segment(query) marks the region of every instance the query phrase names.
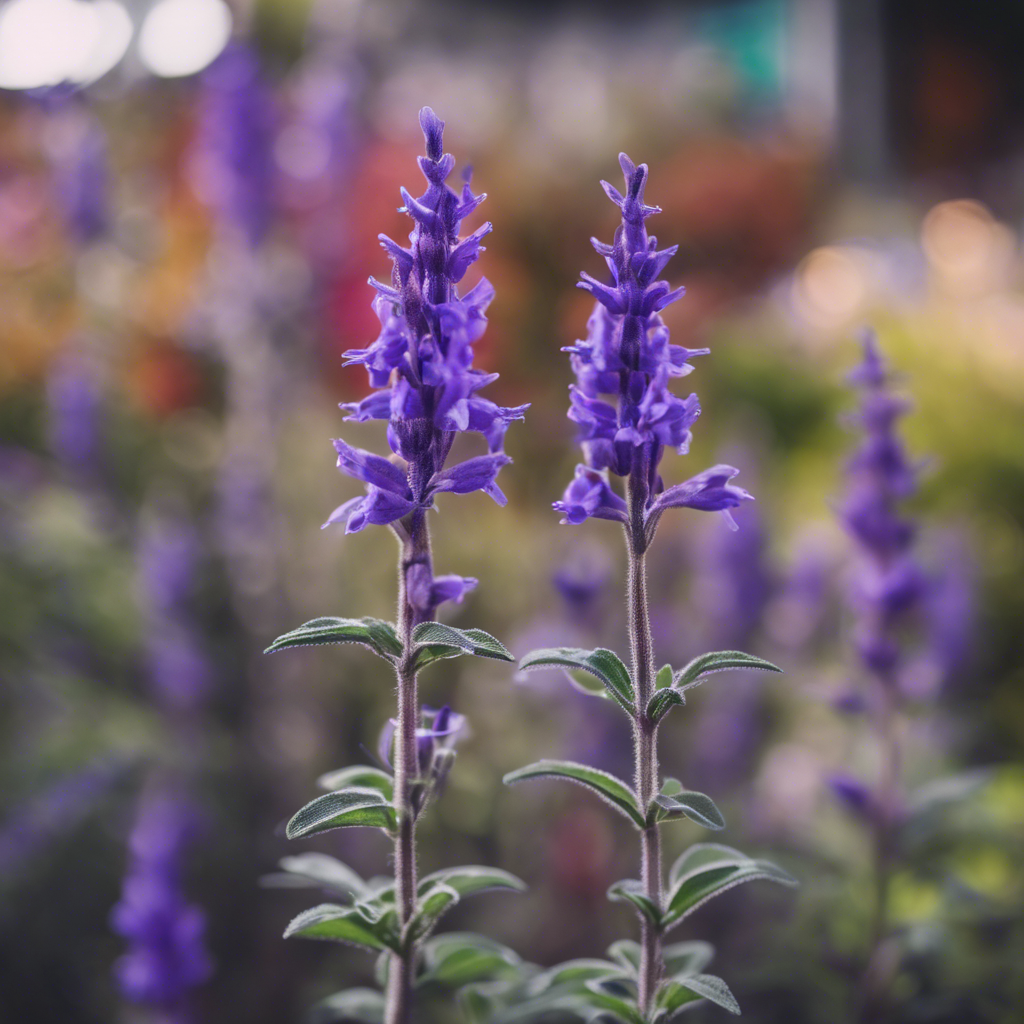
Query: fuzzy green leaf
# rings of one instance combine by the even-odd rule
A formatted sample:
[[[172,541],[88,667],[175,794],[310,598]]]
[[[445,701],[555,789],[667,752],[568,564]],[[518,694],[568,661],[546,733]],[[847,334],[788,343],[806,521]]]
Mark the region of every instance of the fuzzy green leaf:
[[[501,889],[522,892],[526,890],[526,885],[519,878],[501,869],[475,865],[470,865],[440,870],[424,877],[420,882],[418,891],[421,896],[436,883],[441,883],[455,890],[462,898],[483,892]]]
[[[669,879],[670,889],[666,902],[664,921],[666,926],[674,925],[712,898],[742,883],[757,880],[766,880],[789,886],[797,885],[796,880],[771,862],[753,859],[729,847],[716,844],[695,844],[678,859],[671,869]]]
[[[568,984],[579,985],[589,980],[598,979],[624,978],[628,975],[619,964],[597,959],[581,959],[564,962],[541,973],[531,981],[528,990],[531,997],[542,995],[551,990]]]
[[[361,826],[378,827],[391,832],[395,826],[395,817],[393,808],[378,790],[352,788],[318,797],[299,810],[287,824],[285,833],[289,840],[315,834],[342,827]]]
[[[741,1012],[739,1005],[725,982],[720,978],[710,975],[696,974],[688,976],[684,980],[673,979],[663,984],[657,993],[656,1003],[658,1007],[667,1010],[671,1016],[685,1005],[702,998],[721,1007],[738,1016]]]
[[[426,622],[416,626],[411,638],[417,646],[414,667],[419,670],[436,661],[468,654],[510,662],[514,661],[513,657],[498,640],[483,630],[475,629],[462,630],[437,622]]]
[[[377,789],[389,803],[393,800],[393,779],[390,774],[376,767],[358,765],[332,771],[320,776],[317,780],[317,786],[323,790],[334,792],[351,788]]]
[[[608,899],[630,902],[639,912],[656,926],[660,925],[662,915],[660,909],[647,895],[641,882],[633,879],[626,879],[614,883],[608,890]]]
[[[640,812],[635,794],[629,786],[609,773],[579,763],[545,759],[507,774],[504,778],[505,785],[512,785],[527,779],[547,777],[562,778],[588,787],[631,820],[639,829],[644,827],[644,819]]]
[[[641,950],[639,945],[635,940],[617,940],[608,948],[607,952],[611,959],[620,965],[630,976],[634,977],[638,974],[641,955]]]
[[[591,651],[569,647],[561,648],[540,649],[529,653],[521,661],[519,667],[521,672],[557,666],[588,673],[599,679],[611,697],[630,713],[634,713],[635,695],[632,682],[627,668],[614,652],[601,648]]]
[[[274,640],[264,653],[270,653],[292,647],[344,643],[357,643],[366,646],[385,659],[393,661],[402,655],[402,646],[393,624],[370,617],[355,619],[328,617],[322,617],[310,621]]]
[[[660,690],[670,687],[673,681],[673,671],[671,665],[665,663],[658,671],[655,678],[655,688]]]
[[[652,824],[665,820],[670,820],[685,817],[709,829],[718,830],[725,828],[726,821],[712,799],[705,794],[694,791],[679,791],[669,795],[663,792],[655,797],[648,810],[648,822]]]
[[[455,987],[486,981],[511,979],[518,976],[521,960],[515,952],[497,942],[473,933],[445,933],[426,940],[423,944],[421,953],[422,973],[417,982],[418,985],[434,983]]]
[[[709,943],[698,940],[691,940],[665,946],[662,951],[666,974],[677,981],[699,972],[710,963],[714,955],[714,947]]]
[[[673,688],[657,689],[647,705],[647,715],[653,722],[657,723],[665,716],[672,707],[685,704],[685,698],[682,692]]]
[[[365,882],[349,867],[331,856],[315,852],[309,852],[283,858],[279,862],[281,868],[296,880],[298,884],[323,888],[360,899],[367,895],[370,891]]]
[[[352,944],[375,950],[398,949],[397,938],[386,921],[369,919],[356,907],[346,907],[333,904],[322,904],[305,911],[292,920],[284,932],[284,938],[297,936]]]
[[[644,1019],[634,1002],[616,993],[610,992],[604,988],[602,980],[594,980],[586,983],[580,991],[573,993],[572,998],[596,1009],[608,1011],[616,1015],[626,1024],[645,1024]]]
[[[385,1010],[384,997],[380,992],[366,988],[353,988],[330,996],[318,1003],[311,1011],[309,1017],[309,1024],[334,1024],[341,1021],[363,1024],[382,1024]]]
[[[410,949],[418,940],[429,934],[443,915],[460,900],[459,894],[455,889],[442,883],[435,883],[418,899],[415,911],[406,926],[403,942],[406,949]]]
[[[732,669],[753,669],[781,673],[781,669],[772,663],[752,655],[737,651],[708,652],[696,657],[677,673],[673,684],[676,689],[685,690],[700,683],[709,674]]]

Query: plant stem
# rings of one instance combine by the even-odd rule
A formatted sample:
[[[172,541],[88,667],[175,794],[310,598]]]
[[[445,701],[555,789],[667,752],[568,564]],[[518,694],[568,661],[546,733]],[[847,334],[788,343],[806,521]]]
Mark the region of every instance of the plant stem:
[[[648,718],[646,709],[654,690],[655,663],[650,624],[646,577],[644,515],[648,493],[646,459],[637,457],[627,485],[630,520],[627,529],[629,560],[627,592],[628,617],[633,677],[637,703],[634,722],[635,786],[643,813],[659,790],[659,769],[657,747],[657,725]],[[646,918],[642,916],[638,1003],[641,1013],[646,1015],[652,1005],[663,971],[660,930]],[[660,832],[654,823],[641,832],[641,880],[646,896],[660,909],[662,901]]]
[[[398,631],[404,651],[397,669],[398,724],[395,735],[394,762],[394,804],[397,826],[394,848],[396,899],[400,931],[404,930],[416,909],[417,869],[415,843],[416,811],[413,801],[413,789],[419,774],[417,755],[416,732],[420,717],[416,672],[412,665],[413,654],[412,631],[423,619],[409,601],[407,579],[410,570],[417,565],[430,566],[431,558],[428,528],[424,511],[417,508],[403,524],[406,533],[400,534],[401,552],[399,572]],[[410,949],[405,955],[392,953],[386,996],[385,1024],[408,1024],[412,983],[416,952]]]

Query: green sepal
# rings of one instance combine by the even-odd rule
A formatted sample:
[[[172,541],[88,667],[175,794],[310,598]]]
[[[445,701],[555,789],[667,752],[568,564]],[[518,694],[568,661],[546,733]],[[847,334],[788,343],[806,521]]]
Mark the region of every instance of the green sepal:
[[[714,673],[734,669],[752,669],[779,673],[783,670],[772,663],[758,657],[738,651],[721,651],[702,654],[693,659],[676,674],[673,683],[674,688],[683,691],[699,684],[707,676]]]
[[[634,879],[626,879],[613,883],[607,891],[607,895],[610,900],[630,902],[640,913],[656,927],[660,929],[662,920],[662,911],[650,898],[645,891],[641,882]]]
[[[296,936],[346,943],[377,951],[388,949],[399,951],[401,947],[393,926],[393,918],[385,916],[375,919],[360,905],[349,907],[332,904],[321,904],[303,912],[291,921],[284,933],[285,938]]]
[[[318,788],[331,792],[354,788],[378,790],[388,802],[392,802],[394,785],[392,775],[376,767],[358,765],[332,771],[321,775],[316,782]]]
[[[511,980],[519,976],[521,961],[515,952],[499,943],[476,934],[455,932],[431,937],[424,942],[421,948],[422,971],[416,982],[419,986],[434,983],[456,988],[471,984],[496,980]]]
[[[685,1006],[697,1000],[705,1000],[719,1006],[736,1015],[741,1013],[739,1005],[726,983],[715,975],[694,974],[679,978],[672,978],[663,983],[658,991],[655,1002],[658,1009],[666,1011],[668,1020]]]
[[[385,1006],[384,996],[379,992],[368,988],[354,988],[331,995],[314,1006],[308,1017],[309,1024],[334,1024],[342,1021],[363,1024],[382,1024],[384,1018]]]
[[[475,629],[461,630],[439,622],[425,622],[418,625],[412,633],[412,642],[416,645],[413,667],[418,671],[439,660],[461,656],[467,654],[509,662],[514,662],[514,658],[498,640],[483,630]]]
[[[263,653],[271,653],[291,647],[345,643],[357,643],[367,647],[383,658],[393,662],[402,655],[402,645],[393,624],[376,618],[364,617],[358,619],[329,617],[322,617],[309,621],[293,630],[278,637]]]
[[[651,801],[648,809],[647,822],[651,825],[666,820],[671,820],[685,817],[711,830],[722,830],[726,824],[723,815],[710,797],[700,792],[683,790],[668,794],[664,790]]]
[[[768,861],[751,858],[732,848],[718,844],[707,843],[693,845],[675,862],[669,874],[669,887],[663,919],[665,929],[678,923],[710,899],[742,883],[757,880],[767,880],[791,887],[799,884],[789,874]]]
[[[648,703],[646,711],[647,716],[652,722],[657,723],[665,716],[672,707],[685,704],[685,697],[681,691],[673,688],[659,688],[654,694]]]
[[[319,796],[299,810],[287,824],[285,832],[287,838],[292,839],[324,832],[338,828],[359,826],[376,827],[392,832],[395,827],[395,815],[393,807],[377,789],[352,788]]]
[[[613,651],[601,648],[591,651],[582,648],[559,648],[539,649],[528,654],[520,661],[519,670],[527,671],[557,666],[588,673],[596,677],[603,684],[604,692],[584,687],[587,691],[609,696],[631,715],[635,713],[635,693],[628,669]]]
[[[526,779],[548,777],[563,778],[583,785],[593,790],[608,803],[627,817],[639,828],[645,827],[644,817],[640,812],[637,799],[633,791],[628,785],[609,773],[574,762],[545,759],[504,775],[505,785],[513,785]]]

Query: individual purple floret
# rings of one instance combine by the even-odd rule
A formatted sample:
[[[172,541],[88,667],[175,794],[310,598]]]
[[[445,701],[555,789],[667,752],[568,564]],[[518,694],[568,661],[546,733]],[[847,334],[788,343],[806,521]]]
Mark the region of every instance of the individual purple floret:
[[[594,247],[605,259],[613,281],[607,285],[584,273],[580,285],[598,300],[588,323],[588,337],[567,348],[578,382],[570,388],[570,419],[577,423],[586,461],[555,508],[565,514],[563,522],[578,523],[591,516],[627,522],[626,504],[608,488],[606,472],[643,482],[646,492],[643,505],[647,531],[651,535],[663,510],[673,506],[726,512],[751,496],[729,482],[738,470],[720,465],[666,491],[657,468],[667,446],[685,454],[689,447],[692,426],[701,412],[696,394],[682,399],[669,390],[670,380],[692,372],[691,358],[709,351],[673,345],[659,311],[682,296],[684,288],[673,289],[658,276],[678,246],[657,250],[657,239],[646,234],[645,219],[661,210],[643,202],[648,166],[637,166],[623,153],[619,157],[626,184],[625,196],[607,182],[601,182],[606,193],[622,211],[622,222],[611,245],[592,239]],[[601,395],[614,396],[614,402],[605,401]]]
[[[116,965],[116,973],[123,995],[129,1000],[179,1014],[182,1021],[188,992],[207,978],[213,967],[204,941],[205,919],[201,909],[187,902],[182,887],[182,860],[195,832],[195,814],[175,790],[160,787],[146,791],[130,840],[130,864],[119,903],[113,909],[111,919],[114,929],[129,941],[129,949]]]
[[[108,189],[109,177],[106,136],[99,122],[79,97],[54,98],[54,108],[46,128],[45,141],[52,173],[54,197],[62,213],[68,234],[78,245],[93,242],[107,230],[109,215]]]
[[[426,156],[418,159],[428,189],[417,199],[402,188],[403,210],[415,221],[407,249],[381,234],[380,238],[394,265],[390,285],[369,279],[378,293],[373,305],[383,327],[377,340],[366,349],[346,351],[347,364],[364,364],[375,392],[362,401],[341,406],[352,420],[387,419],[389,444],[395,457],[388,459],[335,440],[339,469],[367,484],[365,495],[350,499],[333,512],[325,525],[342,522],[350,534],[370,525],[396,524],[412,512],[432,508],[436,494],[484,491],[501,505],[506,500],[495,481],[498,471],[511,460],[502,452],[504,435],[511,421],[522,419],[527,406],[503,408],[477,394],[498,376],[472,368],[473,346],[486,328],[485,311],[494,291],[485,278],[461,297],[456,287],[481,250],[480,240],[492,229],[488,222],[460,241],[460,224],[486,197],[472,194],[466,172],[461,196],[446,184],[455,159],[442,151],[443,124],[429,108],[422,108],[420,122],[426,141]],[[476,582],[450,577],[437,580],[421,578],[411,594],[420,618],[429,618],[440,601],[458,598]],[[445,469],[446,460],[458,432],[479,432],[486,440],[489,452]]]
[[[238,233],[253,247],[266,235],[273,214],[274,188],[273,141],[277,118],[273,96],[263,77],[258,57],[249,47],[237,41],[229,45],[203,74],[199,101],[195,162],[198,191],[213,211],[221,227]]]

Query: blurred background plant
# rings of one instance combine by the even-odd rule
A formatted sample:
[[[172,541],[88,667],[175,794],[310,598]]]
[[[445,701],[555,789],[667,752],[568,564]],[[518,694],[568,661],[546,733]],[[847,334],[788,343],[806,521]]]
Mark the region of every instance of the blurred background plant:
[[[280,942],[303,897],[260,890],[257,881],[289,850],[277,828],[323,772],[372,748],[393,696],[365,660],[313,648],[273,662],[254,655],[285,626],[322,613],[389,615],[392,540],[368,535],[358,549],[320,534],[321,515],[345,496],[318,439],[338,434],[338,403],[366,396],[365,376],[339,359],[377,334],[366,277],[387,269],[375,236],[404,230],[393,199],[419,146],[414,112],[429,102],[448,120],[449,147],[475,163],[474,183],[490,195],[487,275],[496,288],[480,362],[501,373],[493,398],[505,406],[533,402],[528,427],[509,435],[505,511],[483,497],[436,540],[438,562],[488,581],[450,620],[499,635],[515,654],[554,642],[625,649],[613,564],[617,526],[594,523],[598,540],[569,537],[549,509],[571,471],[573,426],[563,417],[570,372],[558,349],[583,335],[590,302],[572,287],[593,235],[610,238],[615,216],[593,181],[613,177],[620,149],[650,163],[663,210],[658,234],[683,242],[672,277],[689,295],[665,312],[675,343],[713,349],[699,388],[708,419],[695,439],[692,464],[734,463],[758,501],[737,511],[740,532],[689,520],[666,534],[651,573],[654,639],[667,660],[734,643],[786,667],[785,677],[730,680],[664,728],[664,771],[714,795],[730,824],[723,842],[768,850],[804,883],[795,901],[768,888],[723,896],[692,919],[751,1020],[830,1023],[849,1019],[847,963],[863,951],[870,852],[828,788],[828,776],[870,757],[851,723],[850,619],[843,599],[849,546],[832,512],[843,491],[845,370],[856,362],[855,329],[871,321],[915,411],[904,421],[908,449],[926,461],[908,511],[920,525],[920,562],[940,581],[923,612],[931,638],[912,667],[914,684],[935,703],[914,743],[920,780],[986,767],[990,778],[919,849],[924,870],[894,878],[891,912],[913,955],[893,982],[909,1021],[1019,1021],[1024,845],[1024,587],[1024,264],[1020,252],[1024,13],[1017,4],[872,0],[740,0],[635,5],[524,3],[160,0],[5,0],[0,6],[0,560],[0,1006],[10,1019],[75,1022],[147,1019],[123,998],[113,966],[129,947],[109,916],[138,857],[139,804],[187,797],[193,817],[176,852],[182,906],[202,908],[211,972],[191,995],[193,1020],[297,1021],[320,995],[369,981],[367,963],[340,946]],[[604,901],[607,885],[634,870],[632,838],[578,791],[503,792],[502,773],[543,756],[574,758],[628,775],[629,749],[613,713],[539,674],[515,683],[499,665],[450,663],[424,684],[426,703],[456,705],[474,724],[434,815],[420,830],[422,870],[475,861],[511,870],[531,885],[527,895],[457,908],[450,926],[483,932],[541,964],[602,952],[631,919]],[[183,530],[195,560],[184,611],[141,589],[155,530]],[[355,833],[318,841],[367,877],[381,871],[381,844]],[[189,711],[157,697],[165,671],[179,697],[194,685]],[[354,424],[347,438],[372,448],[374,426]]]

